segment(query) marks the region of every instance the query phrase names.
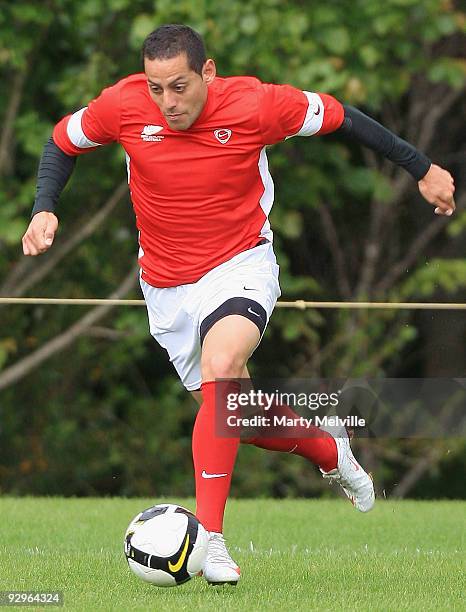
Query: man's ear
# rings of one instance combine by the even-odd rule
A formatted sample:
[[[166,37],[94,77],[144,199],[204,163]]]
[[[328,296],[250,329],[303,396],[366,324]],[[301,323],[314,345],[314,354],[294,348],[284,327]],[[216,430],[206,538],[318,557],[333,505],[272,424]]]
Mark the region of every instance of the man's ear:
[[[214,79],[216,75],[216,67],[215,63],[213,59],[207,59],[205,63],[204,64],[202,71],[202,77],[205,83],[207,84],[211,83]]]

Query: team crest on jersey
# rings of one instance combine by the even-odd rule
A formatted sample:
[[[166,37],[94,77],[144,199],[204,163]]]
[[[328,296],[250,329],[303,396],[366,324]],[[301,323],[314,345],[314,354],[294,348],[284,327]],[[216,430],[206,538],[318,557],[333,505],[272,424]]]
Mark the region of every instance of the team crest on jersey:
[[[146,125],[143,129],[141,133],[141,139],[145,141],[154,141],[158,142],[164,139],[164,136],[157,134],[164,129],[163,126],[157,125]]]
[[[229,140],[233,132],[229,129],[218,129],[214,131],[214,135],[221,144],[226,144]]]

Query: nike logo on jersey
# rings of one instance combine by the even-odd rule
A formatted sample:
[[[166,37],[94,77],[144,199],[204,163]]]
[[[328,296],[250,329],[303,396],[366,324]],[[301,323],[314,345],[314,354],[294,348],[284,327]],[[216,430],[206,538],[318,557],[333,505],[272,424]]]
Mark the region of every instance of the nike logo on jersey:
[[[243,286],[243,290],[249,291],[254,290],[254,291],[258,291],[258,289],[254,288],[249,288],[245,286]]]
[[[309,110],[312,111],[315,116],[317,116],[319,115],[321,111],[321,107],[317,101],[318,100],[311,100],[313,101],[309,101]]]
[[[222,473],[218,474],[214,473],[207,473],[204,469],[201,474],[202,478],[207,479],[218,478],[228,476],[228,474],[226,473]]]
[[[261,318],[261,315],[252,310],[249,306],[248,308],[248,313],[249,311],[252,315],[253,314],[258,317]]]
[[[231,138],[232,132],[230,129],[218,129],[213,132],[215,137],[222,144],[226,144],[229,140]]]

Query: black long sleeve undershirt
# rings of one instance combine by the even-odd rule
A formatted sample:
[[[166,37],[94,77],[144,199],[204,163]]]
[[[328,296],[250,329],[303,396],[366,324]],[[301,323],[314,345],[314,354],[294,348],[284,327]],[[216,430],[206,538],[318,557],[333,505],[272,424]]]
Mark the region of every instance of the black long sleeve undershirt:
[[[404,168],[418,181],[423,178],[429,169],[431,161],[413,146],[374,120],[352,106],[344,105],[344,119],[342,125],[335,133],[349,137]],[[68,155],[57,146],[51,137],[45,145],[39,165],[36,194],[32,215],[42,211],[54,212],[60,195],[72,173],[76,162],[76,157]]]
[[[352,106],[344,105],[344,119],[342,125],[335,133],[340,133],[351,138],[359,143],[368,147],[406,170],[418,181],[422,179],[430,168],[431,162],[428,157],[423,154],[412,145],[399,137],[376,121]]]
[[[51,136],[45,145],[39,164],[35,201],[32,212],[32,216],[37,213],[43,211],[54,212],[60,195],[72,173],[76,162],[76,157],[67,155],[55,143]]]

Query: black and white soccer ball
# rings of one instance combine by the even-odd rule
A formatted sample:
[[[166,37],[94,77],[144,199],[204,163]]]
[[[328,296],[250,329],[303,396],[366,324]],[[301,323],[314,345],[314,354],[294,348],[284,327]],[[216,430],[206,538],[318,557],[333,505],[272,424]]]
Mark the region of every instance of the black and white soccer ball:
[[[180,506],[172,504],[160,504],[149,508],[138,514],[131,522],[126,530],[124,542],[125,553],[130,569],[140,578],[155,585],[165,587],[178,585],[187,581],[202,570],[207,555],[208,539],[208,534],[197,518],[188,510]]]

